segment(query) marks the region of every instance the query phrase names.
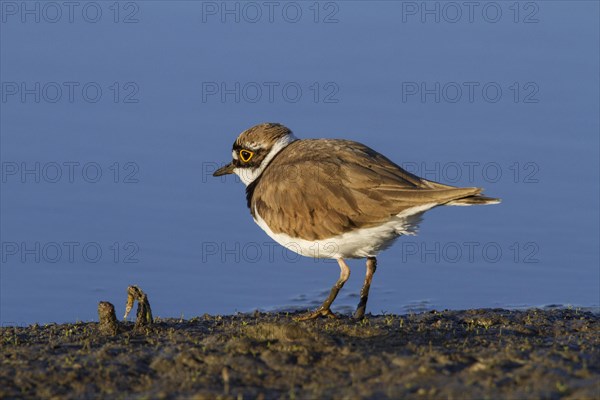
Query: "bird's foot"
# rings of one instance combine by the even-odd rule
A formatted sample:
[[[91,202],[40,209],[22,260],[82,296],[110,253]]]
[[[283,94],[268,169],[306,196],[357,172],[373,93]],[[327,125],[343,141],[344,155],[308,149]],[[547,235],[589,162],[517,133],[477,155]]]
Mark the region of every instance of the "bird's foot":
[[[365,315],[365,308],[367,307],[361,307],[359,306],[355,312],[353,316],[353,319],[357,320],[361,320],[364,319]]]
[[[315,319],[321,317],[333,318],[337,318],[337,316],[328,308],[320,308],[312,312],[310,312],[302,315],[296,318],[296,321],[305,321]]]

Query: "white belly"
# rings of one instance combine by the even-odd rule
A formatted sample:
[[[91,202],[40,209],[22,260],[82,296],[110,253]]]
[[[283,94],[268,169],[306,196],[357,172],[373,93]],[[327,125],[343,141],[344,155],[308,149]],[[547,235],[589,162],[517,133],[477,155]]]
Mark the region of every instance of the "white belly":
[[[316,258],[359,258],[372,257],[388,247],[401,235],[415,235],[421,213],[437,205],[433,203],[407,209],[387,222],[378,226],[360,229],[322,240],[311,241],[292,237],[286,234],[273,232],[255,209],[255,222],[275,241],[288,249],[304,256]]]

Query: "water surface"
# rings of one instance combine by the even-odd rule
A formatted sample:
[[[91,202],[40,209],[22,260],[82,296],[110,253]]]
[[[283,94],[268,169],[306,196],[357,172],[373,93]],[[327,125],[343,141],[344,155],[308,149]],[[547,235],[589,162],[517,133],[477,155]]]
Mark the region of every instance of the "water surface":
[[[211,172],[231,157],[231,143],[241,131],[264,120],[285,123],[300,137],[348,138],[365,143],[421,176],[455,185],[484,187],[489,195],[504,198],[501,206],[438,208],[427,213],[418,236],[402,238],[380,257],[369,303],[369,311],[402,313],[429,309],[560,305],[599,306],[599,56],[598,2],[564,2],[482,3],[470,15],[468,9],[454,10],[437,2],[426,3],[435,13],[426,14],[421,2],[382,2],[278,3],[272,14],[257,2],[260,12],[241,2],[141,1],[122,4],[117,14],[112,2],[98,2],[75,9],[72,15],[28,2],[34,14],[2,5],[0,78],[2,85],[0,152],[2,166],[1,211],[0,323],[7,324],[95,319],[97,301],[109,300],[122,312],[127,284],[139,284],[149,295],[156,315],[190,317],[198,314],[314,307],[323,299],[340,272],[335,261],[302,258],[279,247],[254,224],[245,205],[244,187],[236,178],[212,179]],[[349,312],[357,302],[364,271],[364,260],[350,261],[353,273],[333,309]]]

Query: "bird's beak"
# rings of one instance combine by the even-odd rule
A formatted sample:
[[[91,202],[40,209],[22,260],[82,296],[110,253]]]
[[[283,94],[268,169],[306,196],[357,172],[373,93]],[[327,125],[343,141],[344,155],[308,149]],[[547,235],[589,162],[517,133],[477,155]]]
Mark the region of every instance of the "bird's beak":
[[[234,167],[233,163],[230,163],[220,168],[216,171],[213,174],[214,177],[222,176],[223,175],[232,174],[235,167]]]

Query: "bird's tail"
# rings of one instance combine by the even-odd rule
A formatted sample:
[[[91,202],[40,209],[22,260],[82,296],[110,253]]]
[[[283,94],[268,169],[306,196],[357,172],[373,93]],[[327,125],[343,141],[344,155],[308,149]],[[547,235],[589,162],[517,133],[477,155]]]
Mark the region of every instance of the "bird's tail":
[[[462,188],[447,185],[432,181],[421,179],[421,183],[424,188],[435,189],[439,194],[444,193],[445,199],[439,198],[441,204],[445,205],[458,206],[485,205],[497,204],[501,202],[501,198],[494,198],[485,196],[482,194],[483,188],[472,187]]]
[[[473,195],[451,201],[444,205],[457,206],[485,205],[497,204],[501,202],[501,198],[496,198],[488,197],[481,195]]]

